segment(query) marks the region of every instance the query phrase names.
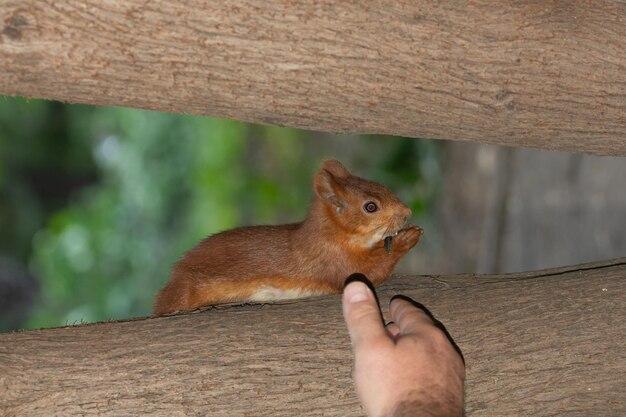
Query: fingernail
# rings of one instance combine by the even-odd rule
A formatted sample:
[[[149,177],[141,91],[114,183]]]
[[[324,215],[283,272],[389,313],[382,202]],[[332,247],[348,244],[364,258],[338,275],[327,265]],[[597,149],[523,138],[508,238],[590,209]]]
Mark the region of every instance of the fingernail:
[[[356,281],[349,284],[346,288],[344,292],[346,298],[349,303],[355,303],[367,300],[369,297],[370,291],[366,284]]]

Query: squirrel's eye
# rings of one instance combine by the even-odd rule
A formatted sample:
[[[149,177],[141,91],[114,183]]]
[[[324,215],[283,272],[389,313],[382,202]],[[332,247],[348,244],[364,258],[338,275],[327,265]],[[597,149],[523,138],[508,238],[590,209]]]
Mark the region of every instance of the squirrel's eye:
[[[378,210],[378,206],[373,202],[371,201],[364,204],[364,210],[369,213],[372,213]]]

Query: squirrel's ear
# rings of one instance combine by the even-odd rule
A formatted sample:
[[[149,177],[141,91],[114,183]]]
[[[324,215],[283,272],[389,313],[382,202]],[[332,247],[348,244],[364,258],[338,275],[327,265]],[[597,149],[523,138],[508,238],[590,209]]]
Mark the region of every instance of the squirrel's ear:
[[[324,161],[323,166],[322,164],[321,170],[325,170],[329,172],[333,175],[338,178],[346,178],[352,175],[350,173],[339,161],[333,159]]]
[[[332,204],[339,210],[343,209],[345,205],[342,200],[339,194],[339,190],[341,189],[341,185],[336,181],[332,173],[322,168],[316,175],[314,179],[314,189],[316,194],[319,198]]]

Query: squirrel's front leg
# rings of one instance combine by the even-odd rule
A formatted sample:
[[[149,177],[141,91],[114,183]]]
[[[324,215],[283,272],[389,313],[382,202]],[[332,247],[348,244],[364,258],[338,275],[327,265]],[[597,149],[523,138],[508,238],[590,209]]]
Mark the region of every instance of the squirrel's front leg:
[[[369,274],[369,279],[376,285],[387,279],[390,275],[393,269],[401,257],[405,255],[408,251],[418,243],[423,233],[421,228],[415,226],[411,226],[399,231],[397,235],[392,238],[391,244],[385,245],[384,241],[378,242],[371,250],[371,259]]]
[[[387,243],[385,240],[378,242],[372,249],[372,255],[376,257],[388,258],[390,259],[402,257],[407,252],[418,243],[423,233],[422,229],[416,226],[411,226],[399,231],[397,235],[392,237],[391,241]]]
[[[400,256],[402,256],[412,248],[418,243],[423,233],[422,229],[416,226],[410,226],[410,227],[400,230],[396,236],[392,238],[391,247],[391,253]]]

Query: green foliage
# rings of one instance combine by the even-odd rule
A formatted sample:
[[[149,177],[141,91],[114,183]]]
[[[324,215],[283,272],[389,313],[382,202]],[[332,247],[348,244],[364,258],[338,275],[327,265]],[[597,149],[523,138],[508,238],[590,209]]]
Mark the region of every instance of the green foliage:
[[[291,129],[251,125],[230,121],[117,108],[99,108],[15,99],[0,99],[0,249],[29,265],[41,286],[39,299],[26,326],[31,328],[148,315],[155,294],[168,277],[171,264],[185,251],[206,235],[240,225],[281,223],[298,220],[304,215],[311,196],[311,176],[324,157],[337,157],[358,173],[386,183],[411,205],[417,216],[423,216],[433,199],[438,174],[437,146],[430,142],[396,138],[349,136],[338,138]],[[42,184],[32,180],[33,172],[40,172]],[[61,190],[51,194],[48,189]]]
[[[179,254],[207,233],[234,226],[239,222],[237,197],[242,185],[237,170],[237,159],[243,149],[246,126],[235,122],[185,117],[117,109],[100,109],[92,114],[92,136],[98,138],[93,145],[94,158],[101,176],[100,182],[79,192],[73,204],[53,215],[47,228],[36,235],[34,242],[34,266],[42,282],[43,301],[31,320],[30,326],[46,326],[61,322],[90,321],[147,314],[155,293],[167,277],[169,268]]]

